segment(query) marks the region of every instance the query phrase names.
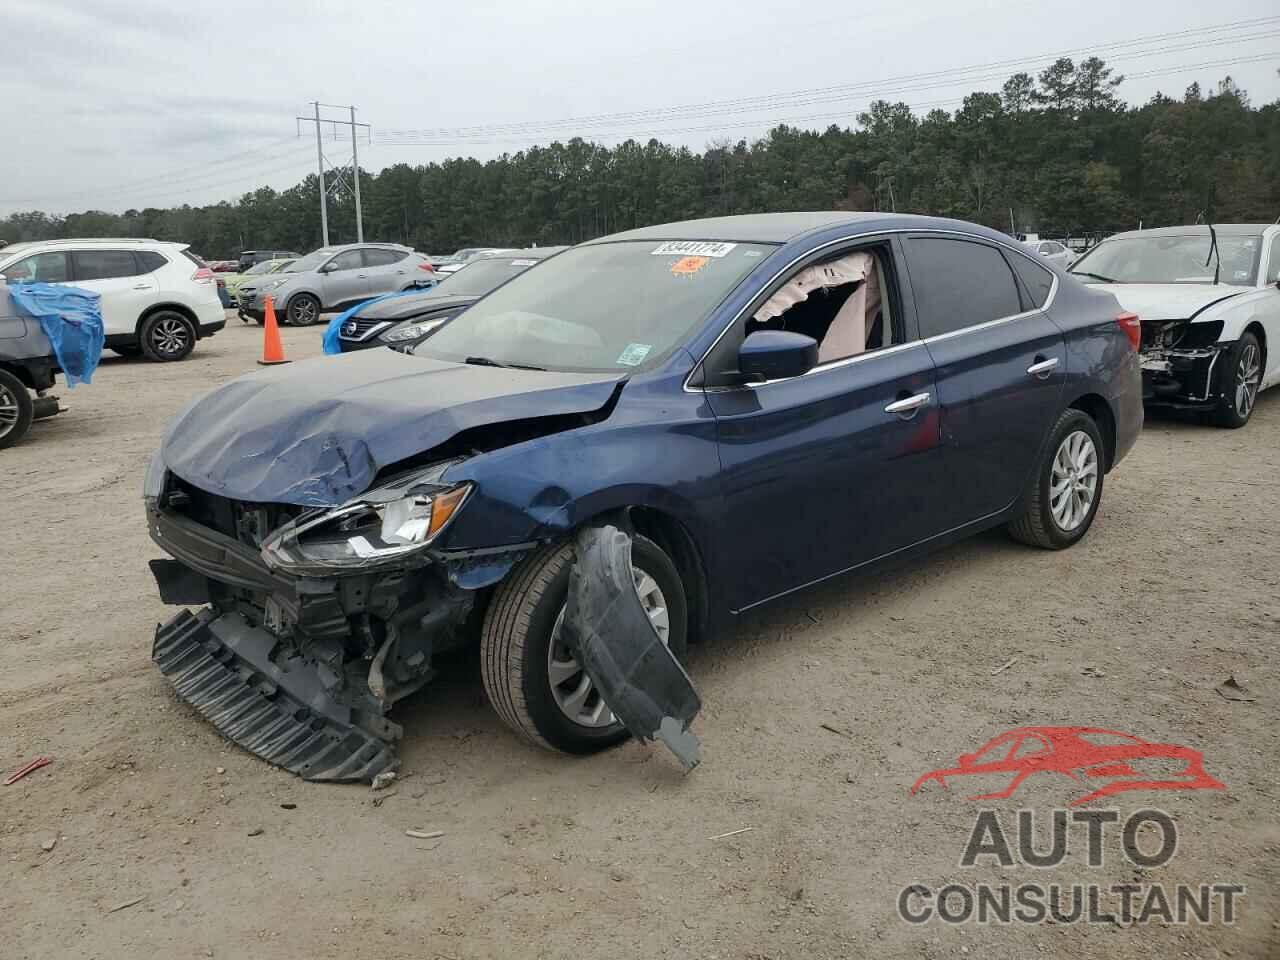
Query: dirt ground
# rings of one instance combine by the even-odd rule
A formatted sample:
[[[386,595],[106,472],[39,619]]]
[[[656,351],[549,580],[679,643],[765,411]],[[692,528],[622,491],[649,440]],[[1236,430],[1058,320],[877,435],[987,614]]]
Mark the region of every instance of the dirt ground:
[[[836,582],[767,609],[691,653],[690,669],[706,706],[696,725],[705,762],[687,777],[667,752],[633,743],[589,759],[546,754],[517,741],[486,706],[475,667],[459,663],[394,714],[406,729],[403,777],[393,791],[305,783],[235,748],[178,699],[149,659],[154,626],[174,612],[160,603],[145,560],[161,555],[146,536],[140,492],[144,469],[168,419],[196,394],[253,368],[261,333],[236,321],[180,365],[106,358],[92,385],[61,393],[68,412],[36,425],[22,444],[0,453],[0,509],[7,537],[0,564],[0,767],[9,772],[41,754],[55,762],[0,793],[0,957],[480,958],[484,957],[809,958],[838,957],[1280,957],[1280,590],[1280,389],[1263,395],[1251,425],[1239,432],[1152,418],[1136,450],[1107,480],[1102,510],[1086,542],[1064,553],[1035,552],[994,533],[948,549],[891,576]],[[1049,773],[1030,778],[1011,799],[975,804],[965,781],[908,796],[913,781],[1014,726],[1096,725],[1197,749],[1227,790],[1128,791],[1099,804],[1122,814],[1157,806],[1176,820],[1180,847],[1167,865],[1138,872],[1122,855],[1117,830],[1107,835],[1104,866],[1090,869],[1074,833],[1066,862],[1053,869],[958,865],[979,807],[1047,813],[1081,794],[1083,785]],[[908,924],[897,917],[898,892],[911,883],[1116,883],[1136,878],[1145,883],[1241,883],[1248,889],[1235,924]],[[284,330],[285,349],[295,360],[320,354],[320,328]],[[1226,700],[1214,688],[1233,673],[1254,700]],[[405,830],[445,831],[439,840],[411,840]]]

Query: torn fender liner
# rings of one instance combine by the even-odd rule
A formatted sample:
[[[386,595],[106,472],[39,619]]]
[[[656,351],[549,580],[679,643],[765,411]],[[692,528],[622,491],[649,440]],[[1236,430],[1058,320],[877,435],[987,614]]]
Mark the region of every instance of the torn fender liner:
[[[608,707],[637,738],[646,741],[661,739],[689,770],[699,764],[697,738],[687,729],[701,708],[700,699],[686,672],[657,634],[637,595],[633,573],[631,536],[613,525],[585,527],[575,540],[576,562],[571,570],[562,637],[597,688]]]
[[[206,717],[226,737],[257,756],[312,781],[370,781],[377,773],[398,767],[395,744],[355,725],[351,710],[333,699],[316,664],[293,658],[282,660],[283,668],[269,658],[278,640],[267,631],[250,626],[239,614],[219,615],[210,607],[194,616],[185,610],[156,629],[152,658],[173,684],[179,696]],[[381,720],[393,740],[398,739],[400,728]]]
[[[168,469],[198,488],[232,500],[320,507],[339,505],[367,489],[380,469],[428,451],[471,427],[532,418],[592,413],[607,405],[622,374],[591,374],[484,367],[379,349],[305,361],[244,376],[218,388],[191,404],[170,423],[162,446],[164,462]]]

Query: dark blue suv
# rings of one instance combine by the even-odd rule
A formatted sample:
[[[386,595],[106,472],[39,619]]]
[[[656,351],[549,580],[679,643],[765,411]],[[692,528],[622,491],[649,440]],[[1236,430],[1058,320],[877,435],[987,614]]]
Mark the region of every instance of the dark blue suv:
[[[307,729],[335,746],[304,774],[347,777],[400,731],[386,716],[392,703],[426,683],[439,653],[478,642],[488,696],[507,723],[537,744],[583,753],[617,741],[625,731],[561,637],[574,531],[601,518],[624,517],[633,535],[636,591],[658,637],[675,653],[745,610],[842,573],[873,570],[999,524],[1035,547],[1064,548],[1083,538],[1096,516],[1106,475],[1131,449],[1143,424],[1137,319],[999,233],[964,222],[888,214],[824,212],[730,217],[641,228],[579,245],[499,287],[409,354],[379,349],[267,370],[219,387],[174,420],[146,481],[152,536],[175,559],[152,564],[167,602],[211,605],[196,618],[184,613],[158,630],[155,657],[183,693],[239,743],[291,768]],[[288,704],[301,707],[292,741]]]

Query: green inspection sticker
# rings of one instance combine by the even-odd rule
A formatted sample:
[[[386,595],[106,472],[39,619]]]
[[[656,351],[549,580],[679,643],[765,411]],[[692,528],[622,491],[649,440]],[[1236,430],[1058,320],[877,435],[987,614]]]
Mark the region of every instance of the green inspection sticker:
[[[631,366],[637,366],[641,364],[652,349],[652,345],[636,343],[630,343],[622,352],[615,363]]]

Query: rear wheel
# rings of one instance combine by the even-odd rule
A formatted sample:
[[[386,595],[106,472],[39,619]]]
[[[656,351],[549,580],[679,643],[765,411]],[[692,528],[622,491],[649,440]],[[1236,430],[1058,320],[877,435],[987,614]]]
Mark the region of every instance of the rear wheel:
[[[1070,407],[1061,414],[1054,426],[1044,452],[1031,479],[1023,514],[1008,525],[1009,534],[1023,543],[1048,549],[1063,549],[1083,538],[1094,520],[1103,492],[1104,448],[1099,430],[1092,418],[1082,411]]]
[[[16,376],[5,370],[0,370],[0,449],[18,442],[28,432],[33,416],[33,403],[27,388]]]
[[[302,293],[296,295],[289,300],[286,311],[286,320],[289,325],[300,326],[306,326],[316,323],[320,319],[321,305],[317,298],[309,294]]]
[[[574,556],[572,543],[545,548],[523,561],[496,590],[486,613],[481,642],[481,666],[486,693],[504,723],[537,745],[574,754],[592,753],[626,739],[627,729],[615,719],[591,681],[559,639]],[[684,656],[687,643],[687,601],[676,565],[657,544],[638,534],[633,541],[632,562],[637,592],[658,635],[679,658]]]
[[[150,360],[160,362],[184,360],[194,349],[196,334],[194,324],[184,315],[172,310],[160,310],[147,317],[140,330],[140,345],[142,353]]]
[[[1243,427],[1249,420],[1253,411],[1261,383],[1263,367],[1263,356],[1260,343],[1254,333],[1246,332],[1220,359],[1219,401],[1212,417],[1217,425],[1232,429]]]

